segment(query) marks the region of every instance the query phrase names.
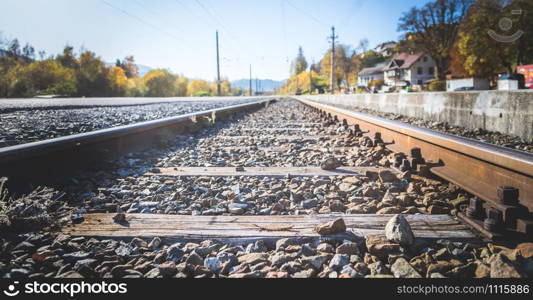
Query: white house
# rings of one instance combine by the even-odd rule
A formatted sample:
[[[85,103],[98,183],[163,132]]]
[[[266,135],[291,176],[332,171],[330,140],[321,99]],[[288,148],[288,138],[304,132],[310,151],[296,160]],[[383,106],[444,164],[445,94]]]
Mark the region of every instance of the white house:
[[[386,42],[376,47],[375,50],[382,55],[387,57],[392,55],[397,44],[398,43],[392,42]]]
[[[384,76],[383,69],[385,65],[384,64],[380,64],[373,67],[367,68],[362,69],[358,74],[358,87],[367,87],[372,80],[384,79]]]
[[[436,65],[434,60],[429,56],[422,53],[411,54],[407,53],[401,53],[394,56],[387,66],[383,69],[384,73],[384,80],[386,85],[393,87],[402,87],[409,86],[420,87],[427,84],[431,80],[435,79]]]

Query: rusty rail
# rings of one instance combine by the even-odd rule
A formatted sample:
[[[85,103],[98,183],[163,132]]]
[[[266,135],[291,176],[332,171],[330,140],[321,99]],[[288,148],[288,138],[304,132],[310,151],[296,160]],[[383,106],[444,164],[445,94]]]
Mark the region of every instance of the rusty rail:
[[[157,120],[139,123],[74,135],[9,147],[0,148],[0,175],[9,177],[8,186],[16,190],[24,190],[40,184],[54,184],[75,171],[102,161],[115,159],[126,153],[148,150],[154,145],[179,134],[185,134],[196,131],[206,126],[206,119],[220,120],[239,112],[263,107],[274,101],[274,98],[267,98],[259,101],[188,114]]]
[[[462,219],[490,238],[507,237],[511,235],[532,237],[533,233],[533,223],[530,211],[533,211],[533,155],[473,140],[445,134],[395,121],[389,120],[307,100],[297,99],[302,103],[319,111],[328,120],[341,122],[350,126],[355,133],[364,134],[373,138],[373,143],[382,143],[395,152],[406,153],[405,158],[396,163],[398,168],[429,169],[434,174],[457,185],[478,198],[472,199],[467,214],[459,214]]]

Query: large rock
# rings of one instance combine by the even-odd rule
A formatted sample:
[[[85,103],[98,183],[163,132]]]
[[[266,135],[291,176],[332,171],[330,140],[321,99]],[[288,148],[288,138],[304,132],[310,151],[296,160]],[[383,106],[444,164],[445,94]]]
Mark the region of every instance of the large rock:
[[[337,159],[333,157],[331,157],[324,160],[321,165],[321,169],[326,170],[334,170],[342,166],[342,163]]]
[[[524,243],[517,246],[517,249],[524,258],[529,259],[533,258],[533,243]]]
[[[336,271],[340,271],[342,268],[350,263],[350,257],[346,255],[339,254],[335,254],[331,261],[330,260],[329,268]]]
[[[403,258],[397,258],[395,262],[391,267],[392,272],[396,278],[421,278],[423,277]]]
[[[402,246],[398,243],[391,242],[384,236],[366,236],[366,245],[369,253],[374,256],[378,257],[380,259],[387,259],[389,255],[398,255],[402,253]]]
[[[330,257],[329,255],[316,255],[318,256],[307,257],[302,259],[302,263],[303,263],[310,266],[311,267],[316,270],[320,270]]]
[[[415,238],[409,223],[404,216],[400,215],[396,215],[388,222],[385,228],[385,234],[388,240],[392,242],[398,243],[404,246],[409,246],[413,244]]]
[[[315,228],[315,230],[318,234],[323,235],[329,235],[338,234],[346,232],[346,226],[344,220],[340,218],[326,224],[320,225]]]
[[[360,255],[360,252],[358,244],[351,242],[346,242],[337,247],[336,252],[337,254],[354,255]]]
[[[250,253],[252,254],[247,254],[239,257],[238,260],[239,263],[242,263],[251,265],[255,265],[259,263],[268,262],[269,260],[269,255],[265,253]]]
[[[491,278],[523,278],[518,271],[505,255],[499,253],[490,258],[490,263],[491,267],[490,268],[490,274]]]

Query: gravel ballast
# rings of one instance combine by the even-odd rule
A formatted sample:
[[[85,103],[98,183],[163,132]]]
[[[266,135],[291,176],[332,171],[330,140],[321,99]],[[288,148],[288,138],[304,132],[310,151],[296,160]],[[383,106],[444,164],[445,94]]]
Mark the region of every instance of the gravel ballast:
[[[0,238],[0,274],[7,278],[311,278],[480,278],[533,277],[533,244],[509,245],[495,245],[478,240],[470,241],[426,241],[410,235],[408,226],[398,216],[388,235],[403,238],[388,240],[385,229],[382,236],[356,237],[345,241],[326,239],[312,244],[295,239],[280,239],[274,244],[259,242],[243,245],[224,244],[208,240],[198,243],[169,243],[159,238],[118,241],[60,235],[54,233],[58,227],[78,221],[86,213],[167,214],[207,216],[339,214],[339,218],[346,214],[454,214],[466,208],[470,195],[454,185],[438,179],[415,173],[367,172],[361,176],[311,177],[307,178],[291,176],[284,178],[262,177],[177,177],[156,175],[159,168],[200,167],[284,167],[293,166],[324,167],[324,162],[334,161],[344,166],[372,166],[389,167],[396,155],[380,145],[370,145],[368,138],[351,136],[346,128],[338,124],[326,124],[311,110],[293,101],[283,101],[249,114],[242,114],[229,123],[217,123],[194,136],[178,136],[167,142],[167,146],[140,153],[131,153],[121,159],[96,167],[97,171],[81,170],[59,190],[44,187],[23,198],[7,202],[2,209],[7,217],[2,232],[16,232],[13,226],[33,215],[41,216],[27,232]]]

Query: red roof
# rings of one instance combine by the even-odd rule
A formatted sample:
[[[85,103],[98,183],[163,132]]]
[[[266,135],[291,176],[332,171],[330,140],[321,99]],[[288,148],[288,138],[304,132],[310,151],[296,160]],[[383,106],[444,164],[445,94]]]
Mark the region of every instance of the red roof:
[[[416,54],[401,53],[394,56],[388,66],[384,68],[384,72],[385,71],[396,69],[408,69],[421,58],[424,54],[425,53],[421,52]]]

